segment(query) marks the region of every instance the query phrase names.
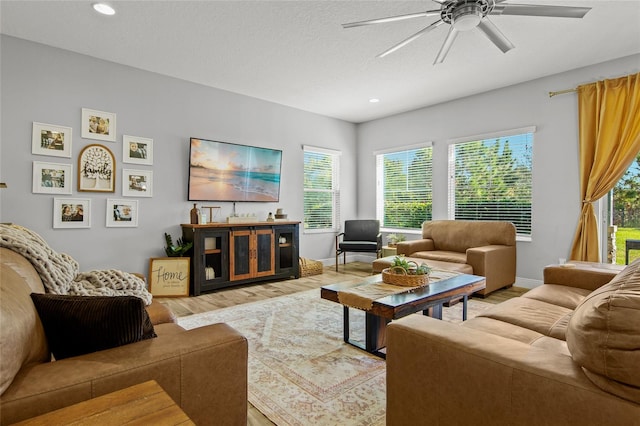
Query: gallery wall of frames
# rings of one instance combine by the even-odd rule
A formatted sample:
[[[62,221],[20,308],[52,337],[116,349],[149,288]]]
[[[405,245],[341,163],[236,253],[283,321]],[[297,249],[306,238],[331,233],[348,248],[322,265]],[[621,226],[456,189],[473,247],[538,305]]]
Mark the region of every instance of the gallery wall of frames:
[[[33,193],[53,195],[52,214],[54,228],[88,228],[92,227],[91,214],[93,208],[102,208],[95,205],[101,199],[82,197],[83,193],[96,192],[105,193],[106,227],[137,227],[140,216],[138,197],[153,197],[153,138],[125,135],[118,141],[117,134],[116,113],[81,108],[81,141],[83,145],[76,160],[72,159],[73,128],[62,125],[33,122],[32,139],[32,154],[58,158],[45,161],[33,160]],[[122,148],[122,166],[117,166],[113,151]],[[121,188],[116,186],[117,176],[121,176]],[[85,139],[100,141],[100,143],[85,141]]]

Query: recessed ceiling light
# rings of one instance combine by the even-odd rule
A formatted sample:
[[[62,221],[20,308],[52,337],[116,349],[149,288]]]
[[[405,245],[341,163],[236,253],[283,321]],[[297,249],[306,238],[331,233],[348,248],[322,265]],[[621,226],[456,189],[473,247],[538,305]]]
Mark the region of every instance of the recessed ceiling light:
[[[372,98],[368,100],[370,101],[368,102],[373,103],[377,103],[381,101],[377,98]]]
[[[95,10],[100,13],[106,15],[113,15],[115,14],[115,10],[110,6],[104,3],[97,3],[93,4],[94,11]]]

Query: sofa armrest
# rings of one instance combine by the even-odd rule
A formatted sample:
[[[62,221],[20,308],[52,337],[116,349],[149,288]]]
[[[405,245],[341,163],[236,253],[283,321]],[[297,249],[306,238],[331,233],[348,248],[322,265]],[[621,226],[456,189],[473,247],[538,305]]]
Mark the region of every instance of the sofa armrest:
[[[532,425],[537,424],[633,424],[640,417],[640,406],[605,392],[591,383],[571,357],[496,335],[419,315],[411,315],[391,323],[387,328],[387,425],[394,426],[424,423],[425,418],[437,419],[442,424]]]
[[[420,239],[416,240],[399,242],[396,244],[397,254],[400,255],[402,254],[408,257],[413,253],[420,251],[431,251],[435,250],[434,240],[430,239]]]
[[[487,246],[471,248],[466,250],[467,263],[473,267],[474,274],[486,277],[486,288],[478,293],[484,294],[488,294],[503,287],[513,285],[516,277],[516,246],[498,245]]]
[[[156,300],[153,300],[151,304],[146,306],[146,309],[149,316],[153,325],[158,325],[164,323],[177,323],[177,318],[174,312],[167,306]]]
[[[247,405],[247,370],[248,348],[246,338],[226,324],[215,324],[186,331],[175,324],[168,323],[157,326],[158,338],[151,339],[111,349],[49,363],[33,364],[22,368],[10,386],[0,398],[2,424],[8,424],[86,400],[149,380],[156,380],[160,385],[196,424],[246,425]]]
[[[609,282],[622,270],[622,266],[585,262],[578,262],[572,261],[565,265],[550,265],[544,268],[543,273],[543,282],[546,284],[555,284],[562,285],[590,290],[594,290]]]

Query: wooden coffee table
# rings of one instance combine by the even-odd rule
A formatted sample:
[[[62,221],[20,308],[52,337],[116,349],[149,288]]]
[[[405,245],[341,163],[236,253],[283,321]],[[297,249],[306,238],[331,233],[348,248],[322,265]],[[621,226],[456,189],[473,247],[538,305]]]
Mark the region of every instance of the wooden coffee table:
[[[371,309],[365,311],[365,345],[350,339],[349,330],[349,307],[343,304],[343,321],[344,341],[368,352],[383,357],[387,356],[380,350],[386,346],[386,325],[393,320],[422,311],[424,315],[428,315],[442,320],[442,305],[453,299],[463,298],[463,320],[467,320],[467,302],[470,295],[486,287],[485,277],[466,274],[461,274],[453,277],[434,282],[424,287],[405,293],[389,295],[373,301]],[[321,287],[321,298],[338,303],[340,303],[338,294],[340,291],[381,282],[381,275],[377,274],[359,281],[334,284]]]

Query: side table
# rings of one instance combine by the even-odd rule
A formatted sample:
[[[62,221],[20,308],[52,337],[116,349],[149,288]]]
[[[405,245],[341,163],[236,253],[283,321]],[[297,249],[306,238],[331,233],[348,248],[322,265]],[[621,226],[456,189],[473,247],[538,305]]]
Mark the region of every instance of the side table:
[[[127,424],[131,422],[138,424],[168,425],[195,425],[176,403],[172,399],[154,380],[146,382],[123,389],[28,419],[14,425],[44,426],[72,424],[77,425],[106,425]]]
[[[390,256],[394,256],[397,255],[397,251],[396,247],[384,246],[383,246],[381,250],[381,256],[382,258]]]

